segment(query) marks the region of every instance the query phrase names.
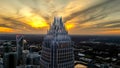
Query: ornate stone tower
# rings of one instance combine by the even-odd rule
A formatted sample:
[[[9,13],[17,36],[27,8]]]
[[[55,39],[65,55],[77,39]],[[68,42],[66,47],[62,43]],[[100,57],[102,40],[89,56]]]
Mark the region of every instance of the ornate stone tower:
[[[42,44],[41,59],[41,63],[40,61],[41,65],[41,68],[74,68],[74,55],[73,51],[71,38],[68,36],[68,32],[65,30],[65,26],[63,24],[61,16],[59,19],[59,17],[55,17],[54,20],[53,24],[51,25],[50,29],[44,39],[43,46]]]

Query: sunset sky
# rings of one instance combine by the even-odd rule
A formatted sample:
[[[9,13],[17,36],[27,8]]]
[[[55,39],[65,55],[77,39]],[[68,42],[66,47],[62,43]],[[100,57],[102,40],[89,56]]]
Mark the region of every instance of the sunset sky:
[[[120,0],[0,0],[0,34],[17,34],[46,34],[47,30],[49,30],[49,27],[53,21],[53,17],[56,16],[61,16],[63,17],[63,21],[65,25],[67,30],[68,30],[69,34],[80,35],[120,35]]]

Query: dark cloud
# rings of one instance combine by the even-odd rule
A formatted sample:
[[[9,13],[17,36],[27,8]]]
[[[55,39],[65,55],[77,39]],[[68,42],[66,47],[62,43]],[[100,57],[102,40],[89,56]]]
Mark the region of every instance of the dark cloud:
[[[91,26],[87,28],[84,29],[95,29],[108,28],[112,28],[110,29],[115,28],[119,28],[120,30],[120,20],[115,20],[113,21],[114,20],[111,21],[101,22],[92,26]]]
[[[116,6],[120,6],[120,0],[107,0],[106,2],[98,4],[94,6],[90,7],[89,8],[82,11],[81,10],[71,14],[71,15],[68,16],[70,17],[65,17],[65,20],[66,22],[72,19],[74,21],[72,22],[78,23],[81,25],[76,25],[76,26],[75,28],[79,30],[77,31],[82,31],[82,30],[86,32],[87,31],[88,33],[88,31],[92,32],[97,31],[95,32],[102,31],[104,28],[107,32],[108,29],[112,30],[110,29],[116,29],[120,30],[120,23],[119,25],[120,21],[120,18],[115,16],[118,16],[114,14],[118,14],[117,13],[119,14],[120,10],[119,7]],[[86,27],[86,25],[84,28],[84,24],[89,24],[91,23],[92,25]],[[108,19],[106,18],[111,17],[111,18],[108,22]]]
[[[106,28],[120,28],[120,20],[115,20],[117,21],[113,21],[105,22],[100,24],[96,24],[99,26],[97,27]]]
[[[79,23],[89,22],[89,21],[96,21],[96,20],[100,20],[103,19],[108,16],[107,15],[109,15],[110,13],[113,13],[113,12],[119,12],[120,10],[118,7],[116,10],[111,10],[109,11],[107,7],[109,7],[109,4],[112,4],[113,2],[117,2],[117,1],[120,2],[120,1],[117,0],[108,0],[104,2],[91,7],[88,7],[88,8],[82,11],[81,10],[71,14],[71,15],[69,15],[69,17],[65,17],[65,21],[68,21],[76,17],[78,18],[79,17],[79,18],[84,18],[84,20],[81,21],[81,20],[77,21]],[[113,6],[114,7],[113,9],[115,9],[117,7]],[[107,5],[108,5],[108,6]],[[106,6],[107,6],[107,7]],[[111,7],[112,8],[112,7]],[[107,10],[107,11],[106,10]]]
[[[95,21],[103,19],[108,15],[104,14],[106,15],[97,14],[92,16],[87,17],[83,20],[79,20],[75,22],[82,24],[83,23],[84,23],[92,21]]]
[[[88,8],[82,11],[81,10],[71,14],[71,15],[68,16],[70,17],[66,17],[65,20],[67,21],[77,16],[78,16],[83,13],[87,12],[92,9],[99,8],[97,7],[104,5],[102,4],[106,4],[113,1],[114,0],[108,0],[108,1],[98,4],[94,6]]]
[[[6,25],[7,24],[0,24],[0,27],[4,27],[8,28],[17,29],[15,27]]]
[[[119,28],[120,31],[120,21],[119,24],[115,24],[110,26],[107,26],[107,28]]]
[[[32,27],[28,25],[23,22],[10,18],[6,17],[2,17],[0,18],[7,22],[9,22],[10,25],[6,25],[9,23],[4,24],[0,24],[0,26],[11,28],[23,30],[33,30],[35,28],[32,28]]]

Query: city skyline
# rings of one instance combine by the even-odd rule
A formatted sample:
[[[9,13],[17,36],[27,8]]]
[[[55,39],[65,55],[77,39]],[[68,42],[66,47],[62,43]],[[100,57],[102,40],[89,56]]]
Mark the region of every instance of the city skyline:
[[[67,30],[68,30],[69,34],[80,35],[119,35],[120,33],[120,8],[119,10],[120,4],[120,0],[10,0],[12,1],[6,0],[0,0],[0,34],[22,34],[46,34],[53,20],[53,17],[56,16],[62,16]]]

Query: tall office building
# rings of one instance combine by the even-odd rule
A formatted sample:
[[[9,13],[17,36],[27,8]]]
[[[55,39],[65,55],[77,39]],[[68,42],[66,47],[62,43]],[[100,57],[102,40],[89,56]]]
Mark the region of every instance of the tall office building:
[[[68,36],[68,32],[65,30],[65,26],[63,25],[62,18],[56,17],[55,16],[53,24],[51,25],[50,29],[44,39],[43,46],[42,44],[41,58],[40,62],[41,66],[41,68],[74,68],[74,55],[73,51],[71,38]]]
[[[4,68],[16,68],[16,52],[7,52],[9,53],[4,53],[3,62]]]
[[[3,61],[3,68],[16,68],[16,52],[12,52],[11,45],[12,44],[6,43],[2,46],[4,46],[4,50]]]
[[[23,35],[16,35],[16,39],[17,49],[17,65],[19,65],[23,63],[22,59],[23,60],[22,50],[23,50],[22,46],[23,48]]]

